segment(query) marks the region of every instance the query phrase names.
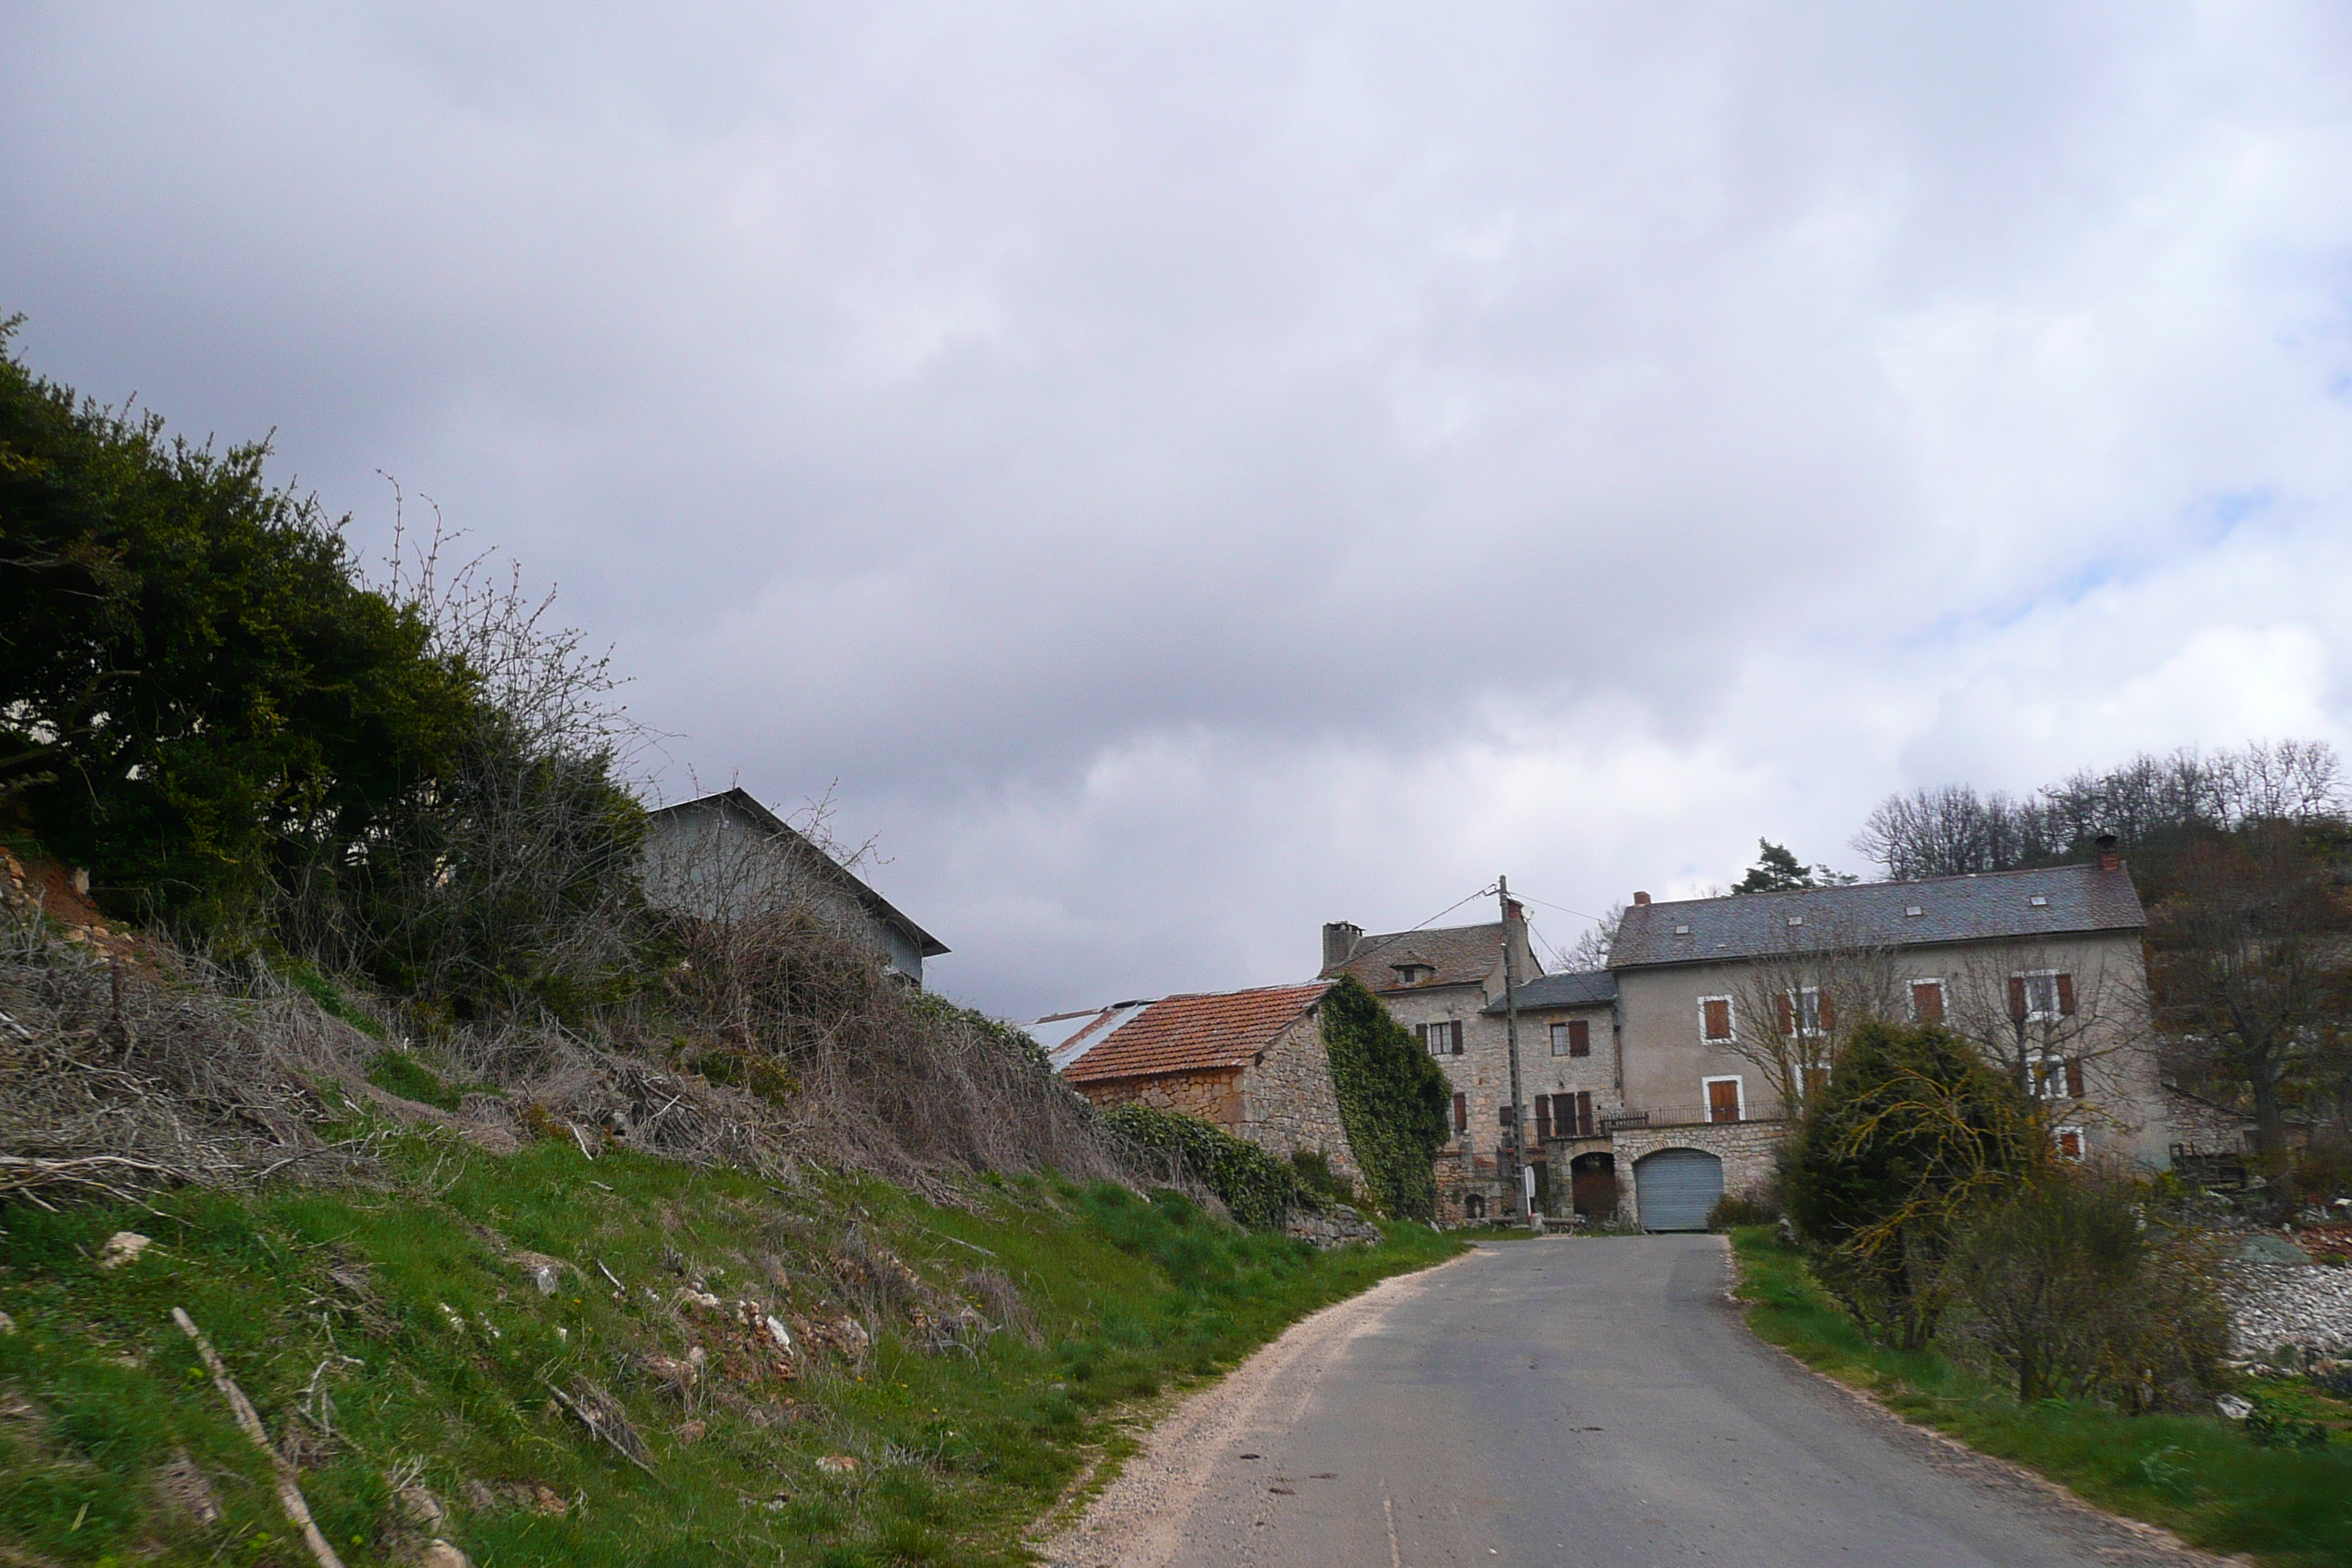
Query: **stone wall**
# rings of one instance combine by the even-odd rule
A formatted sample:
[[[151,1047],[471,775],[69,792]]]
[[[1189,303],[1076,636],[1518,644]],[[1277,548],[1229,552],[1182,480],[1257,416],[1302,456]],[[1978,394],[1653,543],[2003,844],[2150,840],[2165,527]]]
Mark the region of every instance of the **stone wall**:
[[[1321,1031],[1319,1007],[1308,1011],[1277,1036],[1242,1074],[1240,1124],[1233,1130],[1280,1159],[1300,1151],[1325,1152],[1334,1172],[1359,1183],[1362,1174],[1344,1130]]]
[[[1085,1081],[1076,1086],[1091,1102],[1105,1109],[1133,1103],[1203,1120],[1237,1135],[1243,1135],[1242,1069],[1225,1068],[1210,1071],[1170,1074],[1146,1078]]]
[[[1710,1152],[1722,1161],[1726,1195],[1743,1195],[1759,1193],[1773,1178],[1779,1148],[1793,1130],[1793,1123],[1774,1121],[1688,1126],[1617,1130],[1612,1140],[1621,1200],[1620,1218],[1629,1225],[1639,1221],[1637,1162],[1645,1155],[1665,1149],[1686,1148]]]

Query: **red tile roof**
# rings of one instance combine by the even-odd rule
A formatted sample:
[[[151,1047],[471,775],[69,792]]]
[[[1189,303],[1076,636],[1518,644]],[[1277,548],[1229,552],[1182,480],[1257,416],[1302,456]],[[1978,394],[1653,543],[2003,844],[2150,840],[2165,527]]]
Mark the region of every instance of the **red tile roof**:
[[[1232,993],[1171,996],[1153,1003],[1064,1069],[1072,1081],[1085,1082],[1242,1067],[1317,1003],[1329,988],[1328,981]]]

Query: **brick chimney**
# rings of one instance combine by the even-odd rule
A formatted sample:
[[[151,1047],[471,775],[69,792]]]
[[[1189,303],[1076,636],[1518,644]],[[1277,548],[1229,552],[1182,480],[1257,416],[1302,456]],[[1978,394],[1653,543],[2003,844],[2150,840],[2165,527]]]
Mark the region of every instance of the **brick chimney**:
[[[2095,842],[2097,852],[2097,865],[2102,871],[2114,871],[2121,869],[2121,861],[2118,850],[2118,837],[2113,833],[2103,833],[2097,837]]]
[[[1323,970],[1328,971],[1345,963],[1360,942],[1364,934],[1361,927],[1347,921],[1326,922],[1323,927]]]
[[[1507,920],[1515,923],[1523,923],[1526,918],[1523,906],[1517,900],[1511,900],[1507,902]]]
[[[1646,891],[1636,890],[1632,897],[1634,906],[1648,906],[1652,901],[1651,895]]]

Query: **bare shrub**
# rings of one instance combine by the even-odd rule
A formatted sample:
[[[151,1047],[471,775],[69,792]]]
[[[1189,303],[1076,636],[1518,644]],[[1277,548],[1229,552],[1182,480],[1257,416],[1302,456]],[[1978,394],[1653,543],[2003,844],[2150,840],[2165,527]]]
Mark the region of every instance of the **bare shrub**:
[[[1953,1255],[1952,1276],[1975,1317],[1960,1330],[2012,1374],[2021,1404],[2052,1396],[2104,1398],[2129,1409],[2190,1408],[2210,1387],[2228,1346],[2228,1317],[2206,1241],[2151,1218],[2129,1185],[2092,1174],[2049,1168],[1985,1209],[1963,1235]]]

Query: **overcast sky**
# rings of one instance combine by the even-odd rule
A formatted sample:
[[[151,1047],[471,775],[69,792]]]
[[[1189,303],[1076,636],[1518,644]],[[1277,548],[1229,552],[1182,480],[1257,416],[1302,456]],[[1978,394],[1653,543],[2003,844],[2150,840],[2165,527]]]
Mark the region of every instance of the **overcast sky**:
[[[2346,743],[2352,604],[2352,6],[2323,3],[1285,5],[507,4],[18,4],[0,51],[0,299],[34,367],[108,400],[134,392],[188,432],[257,437],[377,551],[392,517],[383,469],[519,559],[636,679],[635,710],[670,733],[662,790],[740,784],[785,810],[834,790],[840,832],[877,841],[877,885],[950,946],[937,988],[1007,1015],[1310,974],[1324,920],[1408,927],[1508,872],[1553,942],[1638,887],[1664,897],[1735,879],[1766,834],[1811,859],[1866,870],[1846,841],[1886,791],[1958,779],[2018,790],[2143,750],[2298,735]]]

